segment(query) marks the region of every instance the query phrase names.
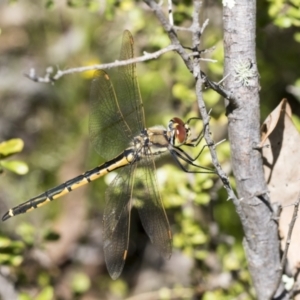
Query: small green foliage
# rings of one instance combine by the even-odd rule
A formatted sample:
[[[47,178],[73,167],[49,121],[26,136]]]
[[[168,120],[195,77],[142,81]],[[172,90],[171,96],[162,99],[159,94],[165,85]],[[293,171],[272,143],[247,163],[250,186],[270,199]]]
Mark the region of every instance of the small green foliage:
[[[101,5],[102,3],[96,0],[68,0],[67,3],[68,6],[72,8],[80,8],[84,7],[89,9],[92,12],[96,12],[100,10],[101,9]],[[54,2],[50,0],[49,0],[48,2]],[[111,5],[114,5],[114,3],[111,3]]]
[[[46,231],[43,236],[43,239],[46,241],[56,241],[60,239],[60,234],[59,234],[56,232],[52,230],[46,230]]]
[[[176,98],[180,99],[185,102],[192,103],[196,101],[196,97],[195,92],[191,89],[189,89],[186,85],[179,82],[175,84],[174,83],[172,90],[173,96]]]
[[[86,5],[86,1],[82,0],[68,0],[67,3],[68,6],[71,7],[76,8],[81,7]]]
[[[19,175],[23,175],[27,174],[29,169],[27,164],[25,162],[18,160],[14,160],[12,161],[2,161],[1,164],[2,167]]]
[[[50,278],[48,273],[46,272],[41,272],[38,276],[38,282],[39,286],[44,287],[45,287],[50,284]]]
[[[18,160],[11,160],[7,161],[7,160],[4,161],[3,159],[7,158],[12,155],[16,154],[22,151],[24,146],[24,142],[20,139],[16,138],[17,139],[13,139],[0,143],[0,172],[2,172],[3,168],[13,172],[20,175],[24,175],[24,174],[28,173],[28,168],[27,164],[22,161]]]
[[[53,0],[47,0],[45,4],[45,7],[48,9],[53,9],[55,5],[55,4]]]
[[[73,292],[76,294],[81,294],[85,292],[89,289],[91,284],[90,279],[85,273],[79,272],[75,274],[74,273],[71,284]]]
[[[16,230],[15,230],[17,234],[19,234],[23,241],[25,241],[27,245],[33,245],[35,241],[35,228],[30,224],[24,222],[17,226]]]
[[[292,0],[288,2],[287,2],[283,0],[269,0],[269,4],[270,3],[268,12],[270,17],[273,19],[275,25],[282,28],[288,28],[292,26],[294,26],[299,27],[300,25],[300,9],[299,11],[300,1],[298,0]]]
[[[96,12],[100,9],[102,8],[100,6],[101,2],[96,0],[90,0],[88,6],[90,11],[92,12]]]
[[[25,248],[25,244],[23,242],[11,240],[4,236],[0,236],[0,264],[4,264],[13,266],[17,267],[18,266],[22,263],[23,259],[22,254],[23,253]]]
[[[24,142],[21,139],[17,138],[16,139],[12,139],[0,143],[0,158],[4,158],[14,154],[18,153],[22,151],[24,146]]]
[[[181,25],[183,22],[189,20],[187,19],[191,19],[192,11],[192,6],[188,5],[185,4],[187,3],[183,3],[179,4],[173,8],[174,12],[173,11],[174,19],[174,23],[177,25]]]
[[[210,107],[214,108],[216,104],[217,104],[220,99],[219,95],[214,91],[211,89],[209,89],[204,92],[206,93],[203,93],[203,97],[208,107]]]
[[[25,293],[20,293],[18,296],[18,300],[32,300],[32,298],[29,294]]]
[[[300,33],[298,32],[297,31],[294,35],[294,38],[296,42],[300,43]]]
[[[196,203],[202,205],[208,204],[210,200],[210,196],[206,193],[197,193],[194,200],[195,202]]]
[[[52,300],[54,295],[54,292],[53,287],[49,286],[46,286],[38,295],[35,299],[36,300]]]
[[[292,115],[292,120],[298,131],[300,131],[300,118],[296,115]]]
[[[117,280],[109,282],[109,288],[111,292],[119,298],[125,298],[124,296],[127,294],[128,290],[128,288],[126,284],[123,280],[119,279],[117,279]]]

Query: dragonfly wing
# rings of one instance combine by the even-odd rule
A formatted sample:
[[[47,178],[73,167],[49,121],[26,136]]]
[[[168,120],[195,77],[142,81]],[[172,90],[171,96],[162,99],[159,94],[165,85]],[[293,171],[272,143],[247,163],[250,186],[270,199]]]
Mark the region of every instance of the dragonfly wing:
[[[141,130],[145,128],[144,111],[138,83],[137,79],[136,70],[136,63],[118,67],[118,83],[116,86],[116,90],[118,97],[120,109],[126,122],[131,130],[133,136],[140,133]],[[134,58],[134,42],[133,38],[131,34],[128,30],[124,30],[122,44],[119,60],[126,60]]]
[[[96,71],[92,83],[90,97],[90,117],[89,121],[90,139],[97,152],[105,159],[110,159],[117,155],[127,147],[132,138],[141,132],[145,127],[143,104],[140,94],[136,73],[136,64],[127,65],[119,67],[115,87],[113,86],[107,73],[102,70]],[[129,31],[124,31],[120,57],[120,61],[134,58],[133,43],[133,37]]]
[[[89,127],[90,139],[97,152],[105,159],[110,159],[124,150],[128,145],[131,138],[130,131],[127,124],[126,124],[120,109],[112,83],[107,73],[102,70],[96,71],[92,81],[90,97],[90,110]]]
[[[108,188],[105,196],[106,200],[106,204],[103,221],[104,233],[104,254],[107,267],[110,275],[113,279],[117,279],[120,275],[123,269],[128,250],[129,240],[130,221],[132,200],[133,174],[130,172],[134,172],[135,166],[129,165],[120,170],[115,178]]]
[[[157,186],[157,181],[155,173],[155,165],[153,157],[147,157],[142,160],[136,173],[138,173],[135,180],[134,195],[138,197],[134,205],[137,207],[143,226],[151,241],[161,254],[164,257],[168,259],[171,257],[172,249],[172,235],[168,220]],[[142,190],[142,194],[138,195],[138,191]]]

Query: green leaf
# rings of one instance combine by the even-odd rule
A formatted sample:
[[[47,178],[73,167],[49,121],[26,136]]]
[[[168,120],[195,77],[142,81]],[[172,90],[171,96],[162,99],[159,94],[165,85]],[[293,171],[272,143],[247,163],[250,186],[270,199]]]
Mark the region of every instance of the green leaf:
[[[197,204],[204,205],[208,204],[210,201],[210,197],[208,193],[198,193],[195,198],[195,201]]]
[[[208,240],[206,235],[202,232],[198,232],[198,233],[192,236],[191,239],[191,243],[194,245],[200,245],[206,243],[207,241]]]
[[[23,261],[24,258],[23,255],[18,255],[14,256],[11,260],[11,265],[15,267],[16,267],[20,266]]]
[[[48,272],[41,272],[38,276],[38,285],[41,287],[47,287],[50,283],[51,281],[50,276]]]
[[[60,239],[60,234],[54,231],[48,230],[44,235],[44,240],[49,241],[56,241]]]
[[[26,293],[21,293],[20,295],[19,293],[18,300],[30,300],[33,298],[31,296]]]
[[[281,17],[277,17],[279,18],[275,19],[274,24],[279,27],[286,28],[288,28],[292,26],[292,19],[288,17],[283,16]]]
[[[118,279],[115,281],[110,280],[109,288],[112,293],[119,298],[124,299],[126,294],[128,293],[128,288],[124,281],[119,279]]]
[[[24,248],[24,244],[20,241],[16,241],[6,238],[8,237],[1,236],[0,239],[0,253],[20,253]]]
[[[3,265],[10,265],[16,267],[20,266],[20,265],[23,261],[23,256],[21,255],[14,255],[2,253],[0,255],[0,263]]]
[[[209,254],[209,252],[205,250],[196,250],[194,253],[194,257],[199,260],[203,260],[207,258]]]
[[[88,276],[86,274],[82,273],[78,273],[74,275],[72,282],[72,290],[76,293],[81,293],[79,294],[86,292],[90,287],[90,280]]]
[[[187,101],[191,103],[191,102],[195,101],[195,97],[196,97],[194,92],[185,85],[180,83],[177,83],[173,85],[172,92],[174,97],[177,98],[184,100],[185,102]]]
[[[5,157],[13,154],[21,152],[23,150],[24,144],[23,140],[16,138],[17,139],[13,139],[0,143],[0,155]]]
[[[22,223],[15,229],[16,233],[22,237],[22,238],[27,244],[31,245],[33,244],[35,240],[35,235],[34,237],[35,232],[35,228],[31,225],[27,223]]]
[[[28,169],[28,165],[25,162],[17,160],[13,160],[9,161],[2,161],[1,164],[2,167],[15,173],[20,175],[24,175],[24,174],[28,173],[29,167]]]
[[[52,0],[47,0],[45,4],[46,8],[49,9],[53,9],[55,5],[54,1]]]
[[[9,246],[10,246],[12,241],[6,237],[4,236],[0,236],[0,248],[5,248]]]
[[[294,35],[294,38],[296,42],[300,43],[300,33],[298,32],[297,31]]]
[[[52,300],[54,295],[54,292],[52,287],[50,286],[48,286],[44,288],[41,292],[35,299],[36,300]]]

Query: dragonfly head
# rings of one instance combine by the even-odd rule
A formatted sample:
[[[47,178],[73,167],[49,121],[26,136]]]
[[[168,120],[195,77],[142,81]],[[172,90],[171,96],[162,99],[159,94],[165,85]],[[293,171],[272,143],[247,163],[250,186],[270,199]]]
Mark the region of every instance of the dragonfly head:
[[[174,117],[174,118],[170,120],[168,124],[168,128],[169,142],[174,146],[180,146],[184,144],[189,140],[191,135],[191,131],[189,125],[183,122],[180,118]]]

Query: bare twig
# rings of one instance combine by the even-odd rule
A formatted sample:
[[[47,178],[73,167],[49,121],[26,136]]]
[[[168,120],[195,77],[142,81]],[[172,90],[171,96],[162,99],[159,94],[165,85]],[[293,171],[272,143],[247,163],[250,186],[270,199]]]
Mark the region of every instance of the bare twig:
[[[45,77],[38,77],[34,69],[31,69],[29,73],[24,75],[35,82],[49,83],[53,83],[62,77],[68,74],[83,72],[87,71],[100,69],[104,70],[105,69],[109,69],[134,63],[141,62],[153,59],[157,59],[160,56],[168,52],[177,50],[178,45],[169,45],[169,46],[153,53],[147,53],[145,52],[143,56],[137,57],[132,59],[121,61],[116,61],[112,63],[102,64],[82,67],[72,68],[63,70],[57,70],[55,75],[51,76],[53,72],[53,68],[47,68]]]
[[[209,147],[210,153],[212,158],[212,162],[228,194],[229,199],[233,200],[237,211],[241,218],[244,218],[244,215],[240,205],[240,200],[236,196],[229,182],[229,180],[226,174],[222,169],[219,163],[216,152],[214,143],[212,139],[210,134],[209,121],[209,116],[202,95],[202,85],[208,81],[207,78],[203,78],[203,72],[201,71],[199,61],[200,57],[194,56],[193,72],[196,82],[196,92],[200,113],[202,117],[204,124],[205,131],[204,132],[204,137],[206,142]],[[200,46],[200,38],[203,31],[199,24],[199,14],[201,6],[201,1],[197,0],[194,0],[193,26],[194,30],[193,37],[193,48],[196,49]],[[197,33],[196,28],[199,28]],[[209,81],[208,82],[213,83]]]
[[[274,292],[270,298],[271,299],[272,299],[280,285],[282,278],[283,271],[287,261],[287,256],[289,248],[291,242],[291,238],[294,226],[296,221],[298,217],[298,213],[300,202],[300,193],[299,193],[297,201],[294,204],[294,209],[290,224],[289,223],[289,228],[285,245],[285,248],[282,255],[281,264],[280,268],[278,271],[280,272],[280,276],[278,276],[278,281],[274,290]]]
[[[208,25],[209,23],[209,19],[206,19],[202,25],[201,30],[200,29],[201,35],[203,33],[205,29]]]
[[[183,27],[174,25],[173,28],[177,31],[184,31],[193,32],[193,28],[189,27]]]
[[[287,239],[284,251],[282,256],[281,265],[282,270],[283,270],[287,260],[287,255],[289,247],[291,242],[291,238],[294,226],[297,219],[298,212],[300,201],[300,195],[299,193],[298,199],[294,205],[294,209],[292,218],[290,223],[288,232]]]
[[[172,0],[168,0],[168,7],[169,21],[172,26],[174,25],[173,14],[172,4]]]

